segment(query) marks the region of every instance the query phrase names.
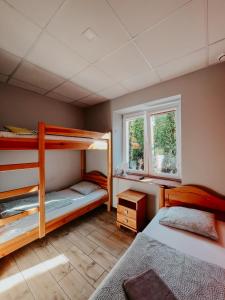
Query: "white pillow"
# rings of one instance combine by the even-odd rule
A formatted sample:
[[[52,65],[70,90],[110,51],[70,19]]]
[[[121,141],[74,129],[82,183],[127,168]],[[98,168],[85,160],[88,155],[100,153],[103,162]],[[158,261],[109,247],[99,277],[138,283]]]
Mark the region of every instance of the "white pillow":
[[[70,189],[78,192],[84,195],[87,195],[95,191],[96,190],[101,188],[100,186],[94,183],[87,181],[82,181],[70,187]]]
[[[188,208],[184,207],[178,207],[170,207],[163,215],[159,220],[159,223],[168,226],[188,231],[216,240],[218,240],[218,235],[215,228],[215,214],[195,209]]]

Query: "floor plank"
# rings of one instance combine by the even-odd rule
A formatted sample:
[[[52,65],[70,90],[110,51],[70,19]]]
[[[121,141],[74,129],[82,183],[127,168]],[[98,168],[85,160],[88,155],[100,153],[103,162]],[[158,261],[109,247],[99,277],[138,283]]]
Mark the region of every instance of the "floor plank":
[[[97,244],[96,244],[88,239],[78,231],[75,230],[75,231],[69,233],[67,236],[68,239],[82,251],[86,254],[89,255],[92,251],[98,247]]]
[[[34,299],[34,298],[26,282],[21,273],[14,260],[10,254],[10,256],[2,258],[1,260],[0,269],[0,299],[3,300],[8,300],[8,299],[12,300],[23,299],[27,300]]]
[[[94,242],[107,251],[113,255],[117,257],[119,256],[123,249],[124,248],[119,245],[118,245],[116,241],[112,240],[101,235],[99,232],[95,231],[91,233],[88,236],[89,239]]]
[[[73,247],[65,252],[65,256],[69,258],[70,261],[77,270],[86,278],[89,283],[94,284],[102,274],[105,270],[92,259],[81,251],[78,247],[74,246]]]
[[[30,246],[21,249],[15,252],[14,257],[18,266],[30,289],[32,293],[36,299],[44,299],[42,300],[51,299],[67,299],[67,297],[63,291],[56,282],[48,271],[51,266],[48,261],[41,263],[37,256],[34,252]]]
[[[95,210],[80,218],[65,225],[43,238],[32,243],[4,258],[0,262],[0,300],[27,300],[36,299],[40,300],[63,299],[73,299],[84,300],[88,299],[93,292],[99,285],[111,269],[118,259],[126,250],[134,237],[127,231],[118,230],[115,223],[116,217],[115,212],[107,212],[104,207]]]
[[[99,247],[93,251],[90,255],[91,258],[100,265],[106,270],[110,271],[117,261],[117,259],[105,250],[103,248]]]
[[[56,258],[61,255],[59,250],[59,252],[51,245],[47,239],[43,239],[45,240],[39,240],[34,242],[31,246],[32,248],[39,258],[41,262],[52,259]],[[57,281],[61,280],[64,276],[71,272],[74,268],[70,262],[69,260],[62,263],[60,264],[55,266],[54,268],[50,269],[51,274],[53,275],[56,280]]]
[[[103,280],[108,274],[108,273],[106,270],[94,284],[93,286],[96,288],[98,287]]]
[[[92,293],[93,293],[94,289],[78,271],[74,270],[68,274],[61,280],[59,282],[60,285],[68,296],[72,299],[76,299],[83,300],[88,299]]]

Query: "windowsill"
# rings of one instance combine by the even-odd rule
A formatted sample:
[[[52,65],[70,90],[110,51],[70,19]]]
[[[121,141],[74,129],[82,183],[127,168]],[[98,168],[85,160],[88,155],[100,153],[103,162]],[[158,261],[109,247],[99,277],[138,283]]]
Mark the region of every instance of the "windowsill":
[[[173,179],[161,178],[146,176],[145,175],[143,179],[139,179],[144,176],[143,175],[130,174],[124,175],[115,175],[112,177],[116,178],[133,181],[150,184],[154,184],[159,185],[171,187],[176,187],[181,185],[181,180],[177,179]]]

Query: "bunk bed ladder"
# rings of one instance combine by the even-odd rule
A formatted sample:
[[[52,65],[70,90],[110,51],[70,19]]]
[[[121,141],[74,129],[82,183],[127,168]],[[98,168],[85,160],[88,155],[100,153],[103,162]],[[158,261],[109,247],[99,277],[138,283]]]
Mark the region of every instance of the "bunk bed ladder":
[[[39,197],[39,207],[35,208],[28,209],[22,212],[17,214],[0,220],[0,226],[5,225],[18,220],[22,218],[33,214],[39,212],[39,238],[42,238],[45,234],[45,127],[44,123],[40,122],[39,124],[38,147],[38,153],[39,161],[37,162],[26,163],[12,164],[0,165],[0,172],[21,170],[39,168],[39,184],[15,189],[7,191],[0,192],[0,201],[6,199],[27,194],[38,191]]]

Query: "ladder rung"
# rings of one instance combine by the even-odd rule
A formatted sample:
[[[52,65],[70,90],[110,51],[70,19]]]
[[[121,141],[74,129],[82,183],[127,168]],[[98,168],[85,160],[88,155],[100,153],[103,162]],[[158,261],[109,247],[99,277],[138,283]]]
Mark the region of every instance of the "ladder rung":
[[[13,170],[24,169],[37,168],[39,167],[39,163],[37,162],[33,162],[35,163],[28,163],[14,164],[0,165],[0,171],[9,171]]]
[[[29,186],[17,189],[11,190],[10,191],[0,192],[0,200],[16,196],[19,196],[25,194],[34,192],[39,190],[39,185],[32,185],[34,186]]]
[[[17,214],[9,217],[3,218],[5,219],[0,219],[0,226],[4,226],[5,225],[16,221],[22,218],[33,214],[39,211],[39,209],[37,206],[36,208],[32,208]]]

